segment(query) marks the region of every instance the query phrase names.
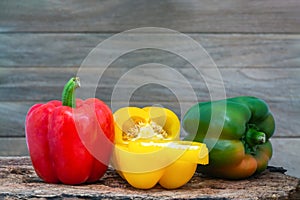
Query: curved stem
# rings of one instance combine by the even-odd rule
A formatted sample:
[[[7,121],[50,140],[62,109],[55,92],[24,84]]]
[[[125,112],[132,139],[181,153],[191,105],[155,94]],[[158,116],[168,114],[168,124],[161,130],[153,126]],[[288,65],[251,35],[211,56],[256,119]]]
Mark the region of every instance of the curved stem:
[[[264,144],[266,141],[266,136],[264,132],[261,132],[257,130],[254,128],[249,128],[246,134],[245,141],[250,147],[253,147],[257,145]]]
[[[62,103],[64,106],[68,106],[73,108],[77,107],[76,106],[75,89],[79,87],[80,87],[80,81],[79,77],[72,77],[65,85],[62,94]]]

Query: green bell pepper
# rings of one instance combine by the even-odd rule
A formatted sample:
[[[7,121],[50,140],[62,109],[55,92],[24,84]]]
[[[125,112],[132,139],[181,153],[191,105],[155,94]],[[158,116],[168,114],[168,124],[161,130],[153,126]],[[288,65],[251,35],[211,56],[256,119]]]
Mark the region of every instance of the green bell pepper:
[[[198,171],[216,177],[231,179],[240,179],[249,177],[255,173],[259,173],[266,169],[268,162],[272,155],[272,146],[269,139],[273,134],[275,129],[275,122],[273,116],[270,112],[268,106],[265,101],[255,97],[243,96],[216,101],[199,103],[191,107],[185,115],[183,119],[183,128],[188,134],[184,140],[202,142],[206,144],[209,150],[209,165],[203,166],[198,166]]]

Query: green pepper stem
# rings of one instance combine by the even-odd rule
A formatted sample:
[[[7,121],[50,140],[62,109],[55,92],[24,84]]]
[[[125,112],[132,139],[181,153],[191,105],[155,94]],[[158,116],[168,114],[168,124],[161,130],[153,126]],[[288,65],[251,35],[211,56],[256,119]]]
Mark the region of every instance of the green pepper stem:
[[[254,128],[249,128],[246,133],[246,135],[245,140],[247,144],[251,147],[253,147],[257,145],[264,144],[266,141],[266,136],[264,132],[261,132],[257,130]]]
[[[68,106],[73,108],[77,107],[76,106],[75,89],[79,87],[80,87],[80,81],[79,77],[72,77],[65,85],[62,94],[62,102],[63,106]]]

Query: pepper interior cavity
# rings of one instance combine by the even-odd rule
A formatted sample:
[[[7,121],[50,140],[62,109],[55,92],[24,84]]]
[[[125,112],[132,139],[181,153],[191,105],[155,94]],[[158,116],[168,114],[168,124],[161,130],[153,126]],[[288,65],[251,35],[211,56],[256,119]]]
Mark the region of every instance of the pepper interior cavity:
[[[146,107],[142,108],[132,107],[125,107],[121,108],[114,113],[115,125],[115,143],[119,144],[128,145],[128,142],[132,141],[143,140],[157,140],[155,141],[163,140],[161,141],[179,140],[180,130],[180,122],[176,114],[169,110],[165,108],[157,107]]]
[[[129,140],[133,141],[140,138],[144,138],[143,139],[147,138],[156,139],[154,138],[161,139],[165,139],[168,137],[168,133],[164,130],[162,126],[153,121],[150,121],[150,123],[146,123],[142,121],[140,121],[136,123],[131,127],[122,133],[122,136],[124,140],[131,141]]]

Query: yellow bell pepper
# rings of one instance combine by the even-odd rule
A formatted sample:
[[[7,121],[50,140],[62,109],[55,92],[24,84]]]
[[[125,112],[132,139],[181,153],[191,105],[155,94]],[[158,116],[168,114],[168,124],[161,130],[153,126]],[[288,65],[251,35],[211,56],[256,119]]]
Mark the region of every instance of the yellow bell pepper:
[[[115,127],[115,144],[128,144],[129,141],[131,141],[143,138],[143,139],[160,140],[179,140],[180,132],[180,123],[178,118],[175,113],[168,109],[159,107],[146,107],[142,109],[135,107],[125,107],[118,110],[114,113]]]
[[[119,174],[123,178],[131,185],[136,188],[143,189],[150,189],[158,183],[163,187],[168,189],[172,189],[180,187],[189,181],[195,172],[197,164],[208,164],[208,151],[205,144],[195,142],[179,141],[180,129],[180,122],[176,115],[171,111],[165,108],[155,107],[147,107],[142,109],[134,107],[128,107],[120,109],[114,113],[115,125],[115,146],[112,158],[112,164]]]

